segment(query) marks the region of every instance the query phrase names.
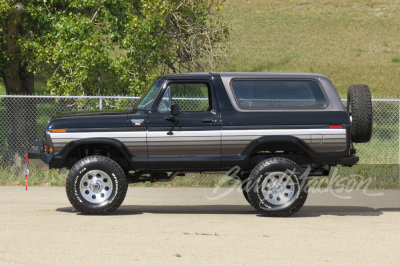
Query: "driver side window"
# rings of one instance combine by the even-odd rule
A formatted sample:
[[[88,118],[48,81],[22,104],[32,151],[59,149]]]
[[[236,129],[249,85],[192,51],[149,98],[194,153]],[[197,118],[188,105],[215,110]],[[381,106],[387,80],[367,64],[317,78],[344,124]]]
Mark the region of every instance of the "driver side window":
[[[157,107],[158,111],[164,113],[168,113],[171,109],[171,105],[175,104],[179,104],[181,112],[202,112],[211,110],[211,103],[210,90],[207,84],[203,83],[174,83],[169,85]]]
[[[170,87],[168,87],[165,92],[157,108],[159,112],[163,113],[167,113],[170,112],[171,108],[171,91]]]

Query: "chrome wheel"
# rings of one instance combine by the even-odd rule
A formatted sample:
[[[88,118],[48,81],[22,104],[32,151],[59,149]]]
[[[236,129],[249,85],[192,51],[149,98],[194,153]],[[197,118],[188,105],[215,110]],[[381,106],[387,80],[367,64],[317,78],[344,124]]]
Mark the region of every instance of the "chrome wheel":
[[[293,198],[295,191],[295,183],[289,175],[284,172],[271,172],[265,177],[262,183],[261,189],[264,199],[269,203],[275,205],[282,205],[287,203]]]
[[[80,182],[80,192],[85,199],[86,200],[92,203],[101,203],[107,200],[111,196],[114,186],[112,181],[108,174],[102,171],[98,170],[91,170],[85,174],[82,178]]]

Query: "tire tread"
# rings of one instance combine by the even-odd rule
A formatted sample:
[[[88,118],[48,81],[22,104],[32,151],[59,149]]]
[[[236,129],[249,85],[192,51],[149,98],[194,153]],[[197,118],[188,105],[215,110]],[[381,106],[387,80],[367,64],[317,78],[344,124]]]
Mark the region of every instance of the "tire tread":
[[[351,116],[352,114],[351,137],[352,141],[356,143],[362,143],[369,142],[371,138],[372,134],[372,130],[373,118],[371,94],[368,86],[363,84],[351,85],[348,91],[348,98],[347,102],[349,106],[350,101],[352,105],[352,109]]]
[[[282,210],[273,210],[267,211],[259,206],[259,202],[257,193],[253,189],[248,192],[248,196],[250,204],[261,214],[264,216],[273,217],[288,217],[292,215],[300,210],[304,204],[307,198],[308,194],[308,189],[300,188],[301,190],[300,195],[292,205]],[[278,157],[274,157],[263,161],[256,166],[253,170],[250,175],[250,181],[252,185],[257,182],[258,177],[258,173],[267,167],[280,164],[280,165],[284,166],[288,169],[301,169],[297,164],[292,161],[285,158]],[[304,185],[307,187],[307,180]]]
[[[126,180],[124,171],[122,169],[116,162],[109,158],[103,156],[95,155],[86,157],[77,162],[71,169],[69,174],[67,178],[66,187],[67,196],[70,202],[74,208],[83,214],[90,215],[105,215],[109,214],[117,209],[121,205],[125,198],[128,188],[128,184]],[[97,210],[88,207],[80,203],[74,195],[74,178],[78,175],[80,170],[87,165],[92,163],[96,163],[105,164],[115,168],[115,171],[118,178],[119,188],[119,192],[116,196],[112,203],[104,208]]]

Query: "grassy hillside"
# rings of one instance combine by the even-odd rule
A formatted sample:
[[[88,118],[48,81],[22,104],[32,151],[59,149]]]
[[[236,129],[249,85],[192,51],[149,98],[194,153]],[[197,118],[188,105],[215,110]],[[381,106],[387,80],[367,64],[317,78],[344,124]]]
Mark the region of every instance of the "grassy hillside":
[[[223,14],[232,28],[230,38],[228,51],[230,62],[218,70],[227,71],[295,72],[310,72],[324,74],[330,78],[341,95],[345,97],[349,85],[357,83],[364,83],[369,85],[374,96],[400,96],[400,2],[396,0],[383,1],[379,0],[365,1],[335,0],[294,0],[276,1],[254,0],[227,0],[223,8]]]
[[[341,95],[345,97],[349,85],[359,83],[365,83],[369,85],[375,97],[389,96],[400,97],[400,2],[396,0],[366,0],[362,1],[338,0],[293,0],[277,1],[255,0],[226,0],[222,13],[231,27],[231,33],[227,51],[229,55],[229,62],[217,70],[222,71],[298,72],[310,72],[324,74],[331,79]],[[45,82],[42,78],[37,80],[36,92],[43,93],[45,89]],[[5,92],[0,80],[0,94]]]

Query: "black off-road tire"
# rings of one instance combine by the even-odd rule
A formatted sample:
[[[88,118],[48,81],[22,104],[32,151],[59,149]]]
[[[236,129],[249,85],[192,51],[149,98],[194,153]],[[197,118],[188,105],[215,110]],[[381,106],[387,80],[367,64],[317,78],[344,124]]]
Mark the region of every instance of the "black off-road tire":
[[[290,216],[300,210],[307,198],[308,194],[308,189],[307,176],[304,175],[302,170],[297,164],[290,160],[283,158],[277,157],[264,160],[255,167],[250,174],[248,184],[246,189],[250,203],[261,215],[272,217],[285,217]]]
[[[246,181],[242,181],[241,188],[242,186],[242,190],[244,197],[249,204],[251,204],[251,203],[249,199],[247,185],[247,179]]]
[[[248,196],[248,188],[247,190],[248,178],[250,173],[245,173],[241,175],[240,174],[241,186],[243,195],[246,200],[249,204],[251,204]]]
[[[347,107],[348,111],[351,116],[352,120],[351,125],[351,140],[356,143],[362,143],[369,142],[371,138],[372,134],[372,127],[373,123],[372,116],[372,105],[370,89],[367,85],[359,84],[350,86],[348,92],[347,103]]]
[[[83,214],[96,215],[106,215],[116,210],[121,205],[125,198],[128,186],[123,169],[114,161],[106,157],[94,155],[84,158],[77,162],[71,169],[66,182],[66,192],[69,200],[76,210],[77,210]]]

